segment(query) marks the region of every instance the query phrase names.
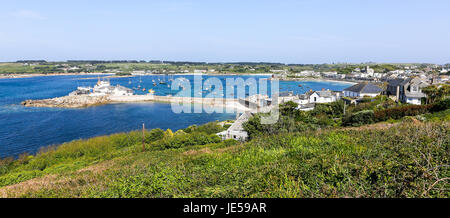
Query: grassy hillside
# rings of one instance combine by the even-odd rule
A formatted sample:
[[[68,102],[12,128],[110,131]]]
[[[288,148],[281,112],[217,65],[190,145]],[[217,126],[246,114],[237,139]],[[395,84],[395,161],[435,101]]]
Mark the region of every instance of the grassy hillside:
[[[231,141],[220,142],[213,133],[222,129],[214,123],[198,127],[193,127],[174,133],[170,131],[153,130],[146,133],[146,150],[142,151],[140,132],[124,133],[67,143],[32,156],[24,155],[17,160],[4,159],[0,165],[0,196],[5,197],[450,197],[448,178],[450,177],[449,162],[449,129],[448,110],[438,114],[427,115],[429,120],[440,120],[420,122],[414,119],[405,119],[401,122],[393,123],[380,123],[367,126],[299,132],[256,137],[249,142],[241,144]]]

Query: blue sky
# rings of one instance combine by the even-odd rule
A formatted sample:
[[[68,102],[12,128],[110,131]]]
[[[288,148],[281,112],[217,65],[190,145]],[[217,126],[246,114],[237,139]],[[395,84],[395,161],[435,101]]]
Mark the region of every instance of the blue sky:
[[[198,61],[217,62],[228,61],[264,61],[288,63],[377,62],[409,62],[450,63],[450,2],[446,0],[398,0],[394,1],[380,0],[306,0],[290,1],[240,0],[213,0],[119,1],[84,0],[70,1],[18,1],[2,1],[0,9],[0,61],[14,61],[20,59],[37,59],[56,60],[79,59],[116,60],[116,59]]]

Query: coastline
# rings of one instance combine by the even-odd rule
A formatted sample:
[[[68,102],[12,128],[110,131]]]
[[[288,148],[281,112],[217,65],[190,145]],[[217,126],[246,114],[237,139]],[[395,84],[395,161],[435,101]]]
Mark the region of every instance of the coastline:
[[[133,75],[117,76],[112,73],[104,73],[97,72],[93,73],[66,73],[44,74],[14,74],[0,75],[0,79],[24,78],[38,77],[43,76],[67,76],[88,75],[103,75],[109,78],[127,78],[139,76],[140,75]],[[333,82],[340,83],[351,84],[353,85],[358,83],[344,80],[321,78],[306,77],[304,78],[297,78],[283,79],[279,79],[279,81],[301,81],[324,82]],[[174,74],[168,74],[171,75],[180,76],[184,75],[189,76],[201,75],[208,76],[270,76],[274,74],[270,74],[240,74],[236,73],[230,74],[208,73],[204,74],[190,73],[178,73]],[[160,75],[166,75],[164,74],[147,74],[143,76]],[[93,78],[76,78],[79,79],[95,79]]]
[[[84,75],[114,75],[111,73],[105,73],[95,72],[93,73],[61,73],[43,74],[34,74],[36,73],[28,74],[0,74],[0,79],[4,79],[21,78],[42,77],[45,76],[65,76]]]

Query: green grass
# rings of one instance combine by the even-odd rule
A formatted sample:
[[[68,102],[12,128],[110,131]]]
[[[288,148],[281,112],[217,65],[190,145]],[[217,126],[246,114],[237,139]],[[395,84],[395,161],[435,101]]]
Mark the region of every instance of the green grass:
[[[175,137],[189,137],[205,130],[199,127],[179,136],[162,135],[157,132],[151,136],[149,131],[147,138],[147,150],[142,153],[139,132],[134,132],[71,142],[32,157],[25,157],[4,165],[0,180],[1,186],[16,184],[16,186],[0,188],[0,196],[21,197],[450,197],[448,180],[441,179],[450,177],[449,163],[449,122],[423,122],[419,124],[401,122],[388,129],[342,129],[262,136],[241,145],[233,141],[213,142],[198,140],[203,144],[169,148],[161,145]],[[36,178],[31,182],[22,182],[32,178]]]
[[[0,74],[9,74],[26,73],[30,73],[34,72],[33,67],[31,66],[24,66],[23,64],[19,63],[0,63]]]

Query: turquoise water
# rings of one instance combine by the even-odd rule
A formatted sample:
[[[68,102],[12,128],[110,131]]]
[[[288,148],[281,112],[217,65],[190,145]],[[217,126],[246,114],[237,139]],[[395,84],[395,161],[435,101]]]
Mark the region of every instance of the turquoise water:
[[[160,103],[130,103],[113,104],[77,109],[23,107],[20,102],[27,99],[40,99],[58,97],[66,95],[80,86],[93,86],[97,81],[96,76],[49,76],[47,77],[38,77],[11,79],[0,79],[0,157],[15,156],[25,152],[34,153],[38,151],[40,147],[71,141],[76,139],[85,138],[139,129],[144,122],[147,128],[156,128],[177,130],[194,124],[198,125],[217,120],[235,119],[235,113],[185,113],[177,114],[172,112],[170,104]],[[140,76],[129,78],[111,78],[111,85],[119,84],[130,88],[137,87],[140,83],[141,87],[154,89],[156,95],[174,95],[178,92],[164,85],[152,86],[152,80],[167,79],[162,76]],[[305,82],[283,81],[280,84],[280,91],[286,91],[290,90],[296,93],[302,93],[310,89],[317,90],[324,88],[332,90],[341,90],[349,86],[348,84],[332,82]],[[225,82],[226,78],[231,78],[235,76],[214,76],[221,80],[226,91]],[[193,81],[193,76],[182,76],[189,80]],[[142,90],[135,90],[136,94],[144,94]],[[257,76],[255,79],[264,78],[263,76]],[[241,76],[246,79],[252,76]],[[206,80],[210,76],[203,76]],[[297,86],[302,83],[302,87]]]

